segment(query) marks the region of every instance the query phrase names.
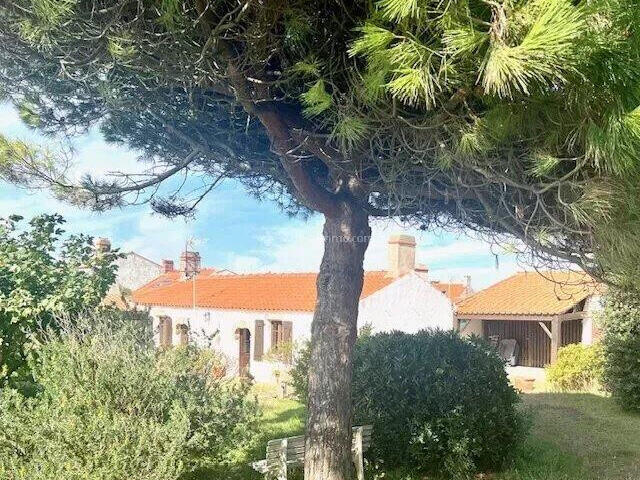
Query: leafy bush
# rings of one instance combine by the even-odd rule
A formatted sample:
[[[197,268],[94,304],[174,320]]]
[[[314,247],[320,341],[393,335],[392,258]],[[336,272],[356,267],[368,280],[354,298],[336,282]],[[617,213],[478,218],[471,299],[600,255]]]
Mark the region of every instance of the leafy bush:
[[[114,251],[96,255],[92,245],[92,238],[85,235],[72,235],[64,238],[63,221],[61,215],[42,215],[32,219],[26,228],[21,228],[22,217],[14,216],[0,223],[0,387],[7,384],[24,392],[29,391],[33,385],[31,373],[28,368],[27,357],[36,344],[34,334],[41,326],[56,328],[56,317],[63,314],[74,315],[99,305],[109,287],[115,280],[115,260],[118,255]]]
[[[294,363],[289,372],[290,380],[290,384],[293,390],[295,396],[301,403],[306,404],[308,397],[308,376],[310,359],[311,353],[310,342],[305,342],[299,349],[294,357]]]
[[[604,365],[604,383],[607,388],[622,407],[631,410],[640,411],[640,295],[636,292],[623,292],[611,290],[607,295],[604,312],[604,334],[603,343],[605,360]]]
[[[41,390],[31,399],[6,387],[0,394],[0,477],[12,480],[83,480],[87,479],[114,480],[174,480],[228,459],[230,451],[249,436],[256,413],[256,404],[247,397],[247,387],[235,382],[217,379],[214,374],[218,359],[193,347],[180,347],[161,352],[154,350],[147,326],[141,322],[129,322],[121,318],[91,318],[82,320],[81,327],[65,328],[64,335],[50,334],[31,366]]]
[[[588,391],[597,388],[601,382],[603,367],[603,353],[600,345],[593,345],[571,344],[559,349],[556,363],[551,365],[546,368],[546,373],[547,381],[555,388],[561,391]]]
[[[424,331],[412,335],[399,332],[377,334],[359,338],[355,349],[353,391],[356,424],[373,424],[374,428],[371,458],[382,460],[387,467],[406,467],[428,473],[445,474],[453,478],[468,478],[473,472],[498,469],[509,459],[526,434],[526,422],[517,408],[518,395],[508,382],[503,363],[492,348],[478,339],[464,339],[452,332]],[[296,394],[306,400],[306,371],[308,367],[308,355],[302,354],[299,358],[292,372]]]

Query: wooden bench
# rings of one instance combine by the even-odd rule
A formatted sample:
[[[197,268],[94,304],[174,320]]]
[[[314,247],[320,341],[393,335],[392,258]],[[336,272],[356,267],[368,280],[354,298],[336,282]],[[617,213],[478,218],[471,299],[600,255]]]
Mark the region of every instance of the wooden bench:
[[[251,463],[253,469],[265,475],[268,479],[287,480],[287,466],[300,466],[304,464],[305,450],[305,436],[296,436],[292,437],[272,440],[267,443],[266,452],[266,459]],[[353,459],[356,469],[356,476],[357,480],[364,480],[364,474],[363,453],[369,449],[373,427],[369,425],[353,427],[353,432],[352,449]]]

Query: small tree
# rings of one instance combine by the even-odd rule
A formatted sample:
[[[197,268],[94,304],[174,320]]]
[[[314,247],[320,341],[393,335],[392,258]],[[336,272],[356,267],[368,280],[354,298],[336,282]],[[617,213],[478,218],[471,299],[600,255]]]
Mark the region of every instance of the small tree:
[[[146,176],[123,174],[106,182],[87,178],[78,189],[52,164],[51,157],[28,149],[8,149],[9,162],[0,174],[26,185],[50,184],[61,197],[99,209],[128,204],[132,198],[149,201],[156,210],[171,216],[192,214],[201,199],[225,176],[241,180],[256,196],[274,198],[291,213],[320,212],[324,217],[325,253],[319,270],[317,303],[313,323],[305,474],[309,480],[341,480],[350,477],[351,396],[352,354],[356,337],[357,308],[363,282],[363,258],[369,242],[371,217],[395,216],[426,229],[444,224],[522,240],[538,258],[575,262],[596,276],[638,284],[637,274],[640,135],[640,11],[635,0],[523,0],[511,2],[476,0],[281,1],[211,0],[14,0],[0,4],[0,78],[9,97],[19,106],[23,120],[45,132],[76,132],[98,124],[106,139],[141,150],[149,167]],[[163,194],[158,186],[176,174],[191,174],[199,179],[194,189]]]
[[[31,375],[27,363],[27,356],[37,344],[37,331],[42,328],[56,328],[56,316],[67,315],[72,317],[82,311],[98,306],[115,279],[115,266],[116,252],[95,253],[91,237],[84,235],[74,235],[64,238],[63,220],[60,215],[42,215],[31,220],[27,229],[20,229],[22,217],[14,216],[4,221],[0,228],[0,387],[8,383],[12,386],[27,388],[31,381]]]
[[[612,290],[607,293],[603,320],[604,332],[603,344],[605,357],[604,368],[604,384],[611,392],[613,396],[623,408],[640,411],[640,296],[635,292],[624,292]]]

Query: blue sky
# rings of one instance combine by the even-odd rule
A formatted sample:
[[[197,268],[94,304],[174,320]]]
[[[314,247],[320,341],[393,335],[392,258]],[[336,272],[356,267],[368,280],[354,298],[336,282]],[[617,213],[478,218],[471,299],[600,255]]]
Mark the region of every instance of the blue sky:
[[[281,212],[275,204],[267,201],[260,202],[246,193],[242,187],[233,181],[227,181],[212,191],[201,204],[194,219],[187,221],[180,219],[171,220],[152,213],[148,205],[132,206],[100,214],[76,208],[55,200],[46,192],[28,192],[0,181],[0,218],[15,213],[28,218],[39,213],[61,213],[67,220],[67,231],[110,237],[113,245],[127,251],[132,250],[157,261],[166,258],[177,258],[187,238],[193,237],[206,265],[238,272],[291,271],[316,271],[322,255],[322,217],[313,216],[307,220],[289,217]],[[428,265],[432,278],[444,281],[462,281],[467,273],[471,275],[474,288],[482,288],[526,267],[517,263],[513,255],[507,254],[501,248],[460,232],[452,233],[438,230],[423,232],[405,228],[390,219],[373,224],[373,237],[365,259],[365,269],[384,269],[386,264],[386,238],[393,233],[415,234],[418,245],[417,262]],[[97,130],[72,139],[74,154],[74,175],[90,174],[100,176],[116,171],[134,172],[140,169],[135,152],[103,142]],[[8,137],[33,142],[53,150],[61,148],[64,144],[60,139],[40,136],[22,124],[15,110],[9,104],[0,104],[0,132]]]

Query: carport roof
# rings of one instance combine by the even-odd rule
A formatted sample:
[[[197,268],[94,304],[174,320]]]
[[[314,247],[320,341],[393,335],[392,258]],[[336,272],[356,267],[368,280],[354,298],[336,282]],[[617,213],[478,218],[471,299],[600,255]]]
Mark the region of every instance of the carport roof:
[[[556,271],[536,272],[531,271],[518,273],[470,296],[459,303],[456,314],[459,319],[468,316],[476,317],[483,315],[529,316],[552,316],[568,312],[586,298],[598,292],[603,287],[586,274],[570,271]]]

